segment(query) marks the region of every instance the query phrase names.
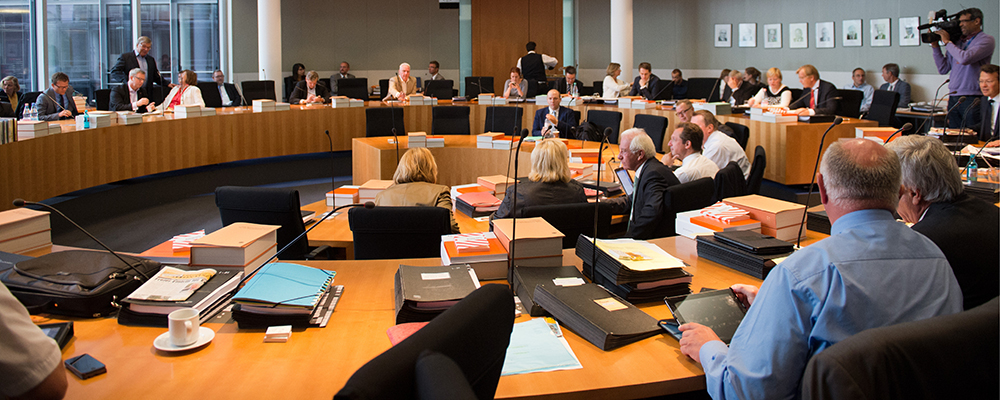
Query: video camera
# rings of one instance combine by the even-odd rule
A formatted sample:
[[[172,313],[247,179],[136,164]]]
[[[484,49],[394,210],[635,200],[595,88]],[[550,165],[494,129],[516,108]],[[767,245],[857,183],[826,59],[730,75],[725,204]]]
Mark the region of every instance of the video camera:
[[[929,29],[934,28],[945,31],[950,35],[951,41],[960,42],[963,38],[959,23],[959,17],[962,12],[950,15],[949,16],[944,8],[935,13],[933,21],[927,24],[918,26],[918,30],[929,30],[926,32],[921,33],[921,42],[926,44],[935,43],[941,40],[940,35]]]

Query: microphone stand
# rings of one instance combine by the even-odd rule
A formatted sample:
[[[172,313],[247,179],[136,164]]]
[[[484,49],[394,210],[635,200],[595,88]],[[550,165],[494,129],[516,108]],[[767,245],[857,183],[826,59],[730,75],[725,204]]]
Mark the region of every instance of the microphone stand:
[[[603,166],[603,160],[602,155],[604,143],[607,139],[610,128],[606,128],[602,139],[599,145],[597,180],[597,186],[594,211],[594,229],[592,239],[592,251],[591,266],[592,270],[596,270],[596,257],[597,249],[596,242],[598,234],[600,194],[601,186],[601,166]],[[589,278],[593,279],[593,275]]]
[[[330,146],[331,160],[331,190],[334,191],[336,190],[336,186],[335,181],[336,170],[334,162],[334,150],[332,141],[332,137],[330,135],[329,130],[325,130],[325,134],[328,138]]]
[[[937,105],[940,101],[940,98],[938,97],[940,89],[946,84],[950,82],[950,78],[945,80],[942,84],[939,85],[935,92],[934,97],[935,101],[931,108],[929,112],[928,117],[932,119],[933,118],[933,114],[936,109]],[[932,121],[931,127],[934,128],[934,122]]]
[[[810,182],[809,189],[805,202],[806,210],[804,210],[799,230],[798,229],[796,248],[801,249],[801,241],[803,229],[805,225],[805,222],[811,196],[813,192],[813,186],[815,183],[816,172],[818,171],[818,166],[821,157],[826,136],[833,128],[843,122],[842,118],[838,116],[822,135],[817,157],[814,167],[814,171]]]
[[[528,129],[522,129],[521,134],[521,140],[519,140],[514,158],[514,169],[515,175],[512,194],[513,196],[511,208],[512,216],[512,220],[510,244],[510,251],[508,263],[507,279],[509,284],[513,285],[513,272],[514,262],[515,248],[517,240],[516,232],[517,210],[516,206],[517,200],[517,188],[518,184],[517,173],[519,161],[520,149],[523,142],[528,133]]]
[[[973,109],[978,106],[981,101],[982,97],[976,97],[970,105],[966,109],[963,115],[961,125],[959,128],[963,135],[964,133],[965,123],[969,112]]]
[[[670,80],[668,84],[662,88],[655,94],[653,95],[651,99],[646,99],[649,100],[654,100],[668,88],[674,85],[674,81]]]
[[[908,130],[912,128],[912,123],[907,122],[900,128],[892,134],[887,138],[884,144],[888,144],[891,139],[897,134],[903,131]]]
[[[946,111],[944,122],[944,128],[946,134],[948,127],[948,122],[950,113],[954,110],[966,100],[966,96],[962,96],[957,100],[956,104]]]

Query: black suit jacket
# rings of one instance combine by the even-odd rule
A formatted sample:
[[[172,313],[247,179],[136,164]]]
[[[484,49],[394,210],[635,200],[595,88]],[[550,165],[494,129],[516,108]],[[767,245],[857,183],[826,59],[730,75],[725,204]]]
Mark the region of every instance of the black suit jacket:
[[[17,92],[18,103],[17,107],[10,107],[10,101],[7,96],[6,93],[0,90],[0,103],[6,103],[10,109],[8,111],[5,107],[4,111],[0,112],[0,117],[10,118],[11,117],[16,118],[20,118],[23,112],[24,104],[24,93],[21,91]]]
[[[824,80],[819,80],[819,93],[816,102],[815,115],[834,115],[838,105],[838,101],[832,99],[838,96],[838,90],[834,85]],[[811,102],[813,93],[811,88],[803,88],[804,96],[798,102],[795,108],[804,107],[808,108]]]
[[[38,110],[38,116],[39,120],[52,121],[56,121],[62,119],[71,119],[59,117],[57,113],[61,112],[62,108],[56,104],[58,96],[51,87],[37,97],[36,103]],[[66,91],[68,105],[67,110],[71,111],[74,117],[79,114],[71,94],[74,92],[71,85]]]
[[[308,98],[308,90],[306,81],[301,81],[296,84],[289,97],[289,103],[294,104],[298,104],[300,100]],[[329,89],[324,86],[324,85],[317,82],[315,89],[316,95],[322,98],[322,103],[327,103],[332,95],[330,93]]]
[[[651,100],[657,94],[655,90],[659,90],[659,85],[660,79],[654,74],[650,74],[650,79],[646,88],[644,89],[640,89],[640,84],[641,76],[637,76],[634,80],[629,96],[635,96],[639,95],[648,100]]]
[[[109,108],[110,111],[133,111],[130,99],[128,83],[113,88],[110,95]],[[145,87],[140,87],[137,91],[137,99],[148,98]],[[141,106],[135,111],[139,113],[144,113],[148,110],[146,106]]]
[[[614,213],[624,214],[627,221],[632,214],[627,231],[626,236],[637,239],[649,239],[673,235],[675,231],[673,220],[667,220],[664,206],[663,193],[669,186],[681,184],[671,170],[655,158],[651,158],[646,160],[642,168],[641,175],[637,177],[638,184],[632,196],[622,196],[608,201],[614,206]],[[636,203],[633,215],[632,211],[632,203]]]
[[[951,202],[939,202],[931,204],[922,219],[911,228],[931,239],[944,253],[962,290],[965,309],[970,309],[1000,295],[1000,223],[1000,208],[977,198],[971,197],[964,192]]]
[[[517,190],[517,210],[511,211],[514,195],[514,185],[509,185],[506,190],[504,199],[498,209],[492,216],[493,219],[499,218],[522,217],[521,213],[524,207],[559,204],[584,203],[588,201],[584,191],[584,187],[578,182],[574,180],[567,182],[535,182],[525,179],[518,181]]]
[[[978,131],[979,133],[980,140],[984,141],[997,140],[1000,129],[996,120],[993,119],[992,110],[989,97],[983,96],[980,106],[981,123]]]
[[[734,99],[737,106],[741,105],[746,104],[748,100],[757,94],[758,90],[756,86],[744,81],[734,92],[727,85],[727,88],[730,92],[731,97]],[[727,102],[729,101],[729,97],[726,97],[722,100]]]
[[[564,77],[555,82],[553,89],[557,90],[562,94],[568,94],[568,87],[566,78]],[[582,88],[582,84],[578,79],[574,81],[573,86],[576,86],[577,94],[581,93]]]
[[[576,121],[576,113],[570,108],[559,106],[559,113],[558,122],[556,127],[560,133],[560,137],[570,138],[570,131],[578,125],[578,121]],[[546,120],[546,116],[550,110],[547,106],[536,111],[533,123],[532,132],[532,136],[541,136],[544,125]]]
[[[224,107],[233,106],[239,106],[243,105],[242,103],[240,94],[237,89],[235,85],[230,83],[223,83],[224,87],[231,102],[230,104],[223,104]],[[217,91],[217,85],[216,88]]]
[[[113,82],[119,82],[126,85],[131,70],[139,67],[137,56],[133,50],[120,55],[115,65],[111,71],[111,78]],[[162,77],[159,72],[154,58],[147,54],[145,57],[147,68],[146,80],[144,84],[147,94],[151,91],[154,84],[164,86],[168,86],[171,82]]]

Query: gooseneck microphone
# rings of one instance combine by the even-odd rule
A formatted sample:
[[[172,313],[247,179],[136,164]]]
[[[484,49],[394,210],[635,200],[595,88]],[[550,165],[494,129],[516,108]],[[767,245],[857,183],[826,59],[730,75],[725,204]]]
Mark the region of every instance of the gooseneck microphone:
[[[36,202],[28,201],[18,198],[13,201],[13,205],[16,207],[23,207],[27,205],[32,205],[44,208],[56,213],[61,216],[89,237],[98,244],[125,264],[129,269],[134,271],[148,281],[149,277],[148,276],[123,258],[117,253],[98,239],[88,231],[57,209],[47,204]]]
[[[599,145],[598,162],[597,167],[597,185],[595,201],[594,216],[594,226],[592,240],[593,251],[592,254],[591,266],[596,269],[596,255],[597,251],[596,240],[598,235],[599,219],[599,210],[601,186],[601,168],[604,164],[602,154],[604,145],[611,133],[611,128],[607,127],[604,131],[603,137]]]
[[[948,130],[949,126],[949,119],[950,113],[954,110],[966,100],[966,96],[961,96],[951,108],[946,111],[944,121],[944,129]]]
[[[517,189],[518,183],[517,174],[519,161],[520,149],[522,144],[529,133],[528,129],[525,128],[520,131],[520,139],[517,146],[514,158],[514,179],[512,195],[514,196],[512,200],[511,211],[512,222],[510,244],[510,251],[508,265],[507,277],[508,283],[513,284],[513,273],[516,239],[516,223],[518,215],[517,204]]]
[[[982,98],[977,96],[970,105],[966,109],[963,115],[962,121],[960,125],[959,129],[963,129],[966,125],[966,120],[968,115],[970,111],[977,107],[980,103]]]
[[[330,135],[329,130],[325,130],[325,134],[328,138],[330,146],[331,158],[331,190],[334,191],[336,190],[335,175],[336,177],[336,167],[334,161],[334,150],[332,141],[332,137]]]
[[[813,192],[813,185],[815,184],[816,174],[822,153],[826,136],[834,127],[842,123],[843,119],[838,116],[822,135],[814,168],[809,186],[809,190],[805,202],[806,210],[804,210],[797,236],[797,240],[796,247],[801,249],[801,240],[811,196]]]
[[[668,88],[674,85],[675,84],[673,80],[670,80],[668,84],[663,87],[649,99],[646,100],[654,100]]]
[[[891,139],[897,134],[903,131],[905,131],[909,130],[913,127],[912,123],[906,122],[903,126],[893,133],[886,139],[885,144],[888,144]]]
[[[950,82],[950,78],[947,79],[938,86],[935,92],[934,99],[935,100],[928,114],[928,118],[933,118],[933,114],[936,110],[937,106],[941,99],[938,96],[940,91],[942,87]],[[956,93],[954,91],[950,93],[947,95],[949,96]],[[931,127],[935,127],[934,126],[933,120]]]

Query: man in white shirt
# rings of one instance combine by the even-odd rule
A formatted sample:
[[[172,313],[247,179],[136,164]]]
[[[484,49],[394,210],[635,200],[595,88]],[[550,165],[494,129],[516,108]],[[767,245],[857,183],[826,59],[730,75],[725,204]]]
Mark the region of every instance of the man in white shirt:
[[[387,100],[393,100],[405,101],[408,96],[416,93],[416,79],[411,79],[410,74],[411,66],[407,63],[402,63],[399,67],[397,74],[389,80]]]
[[[729,162],[733,161],[737,162],[743,172],[745,178],[749,176],[750,164],[745,153],[736,140],[722,132],[718,130],[720,125],[718,121],[712,113],[706,110],[698,110],[692,118],[692,122],[700,127],[705,137],[703,146],[703,155],[715,163],[720,169],[725,167]]]
[[[844,86],[844,89],[861,91],[864,93],[862,103],[860,107],[860,112],[865,113],[869,111],[873,99],[874,89],[871,85],[866,83],[865,79],[866,77],[866,73],[864,69],[859,67],[853,70],[852,75],[852,84]]]
[[[679,123],[673,133],[669,142],[672,158],[682,160],[683,164],[673,172],[681,183],[685,183],[706,177],[713,178],[720,168],[713,161],[702,155],[703,133],[700,127],[692,123]]]
[[[135,68],[129,72],[129,79],[125,84],[112,89],[109,102],[109,111],[130,111],[142,113],[155,110],[155,104],[148,99],[144,86],[146,75],[140,68]]]
[[[536,47],[536,43],[532,41],[526,44],[527,54],[518,59],[516,66],[522,71],[522,77],[529,80],[533,79],[539,81],[546,81],[545,69],[553,69],[558,63],[558,59],[545,54],[537,54],[535,51]]]

